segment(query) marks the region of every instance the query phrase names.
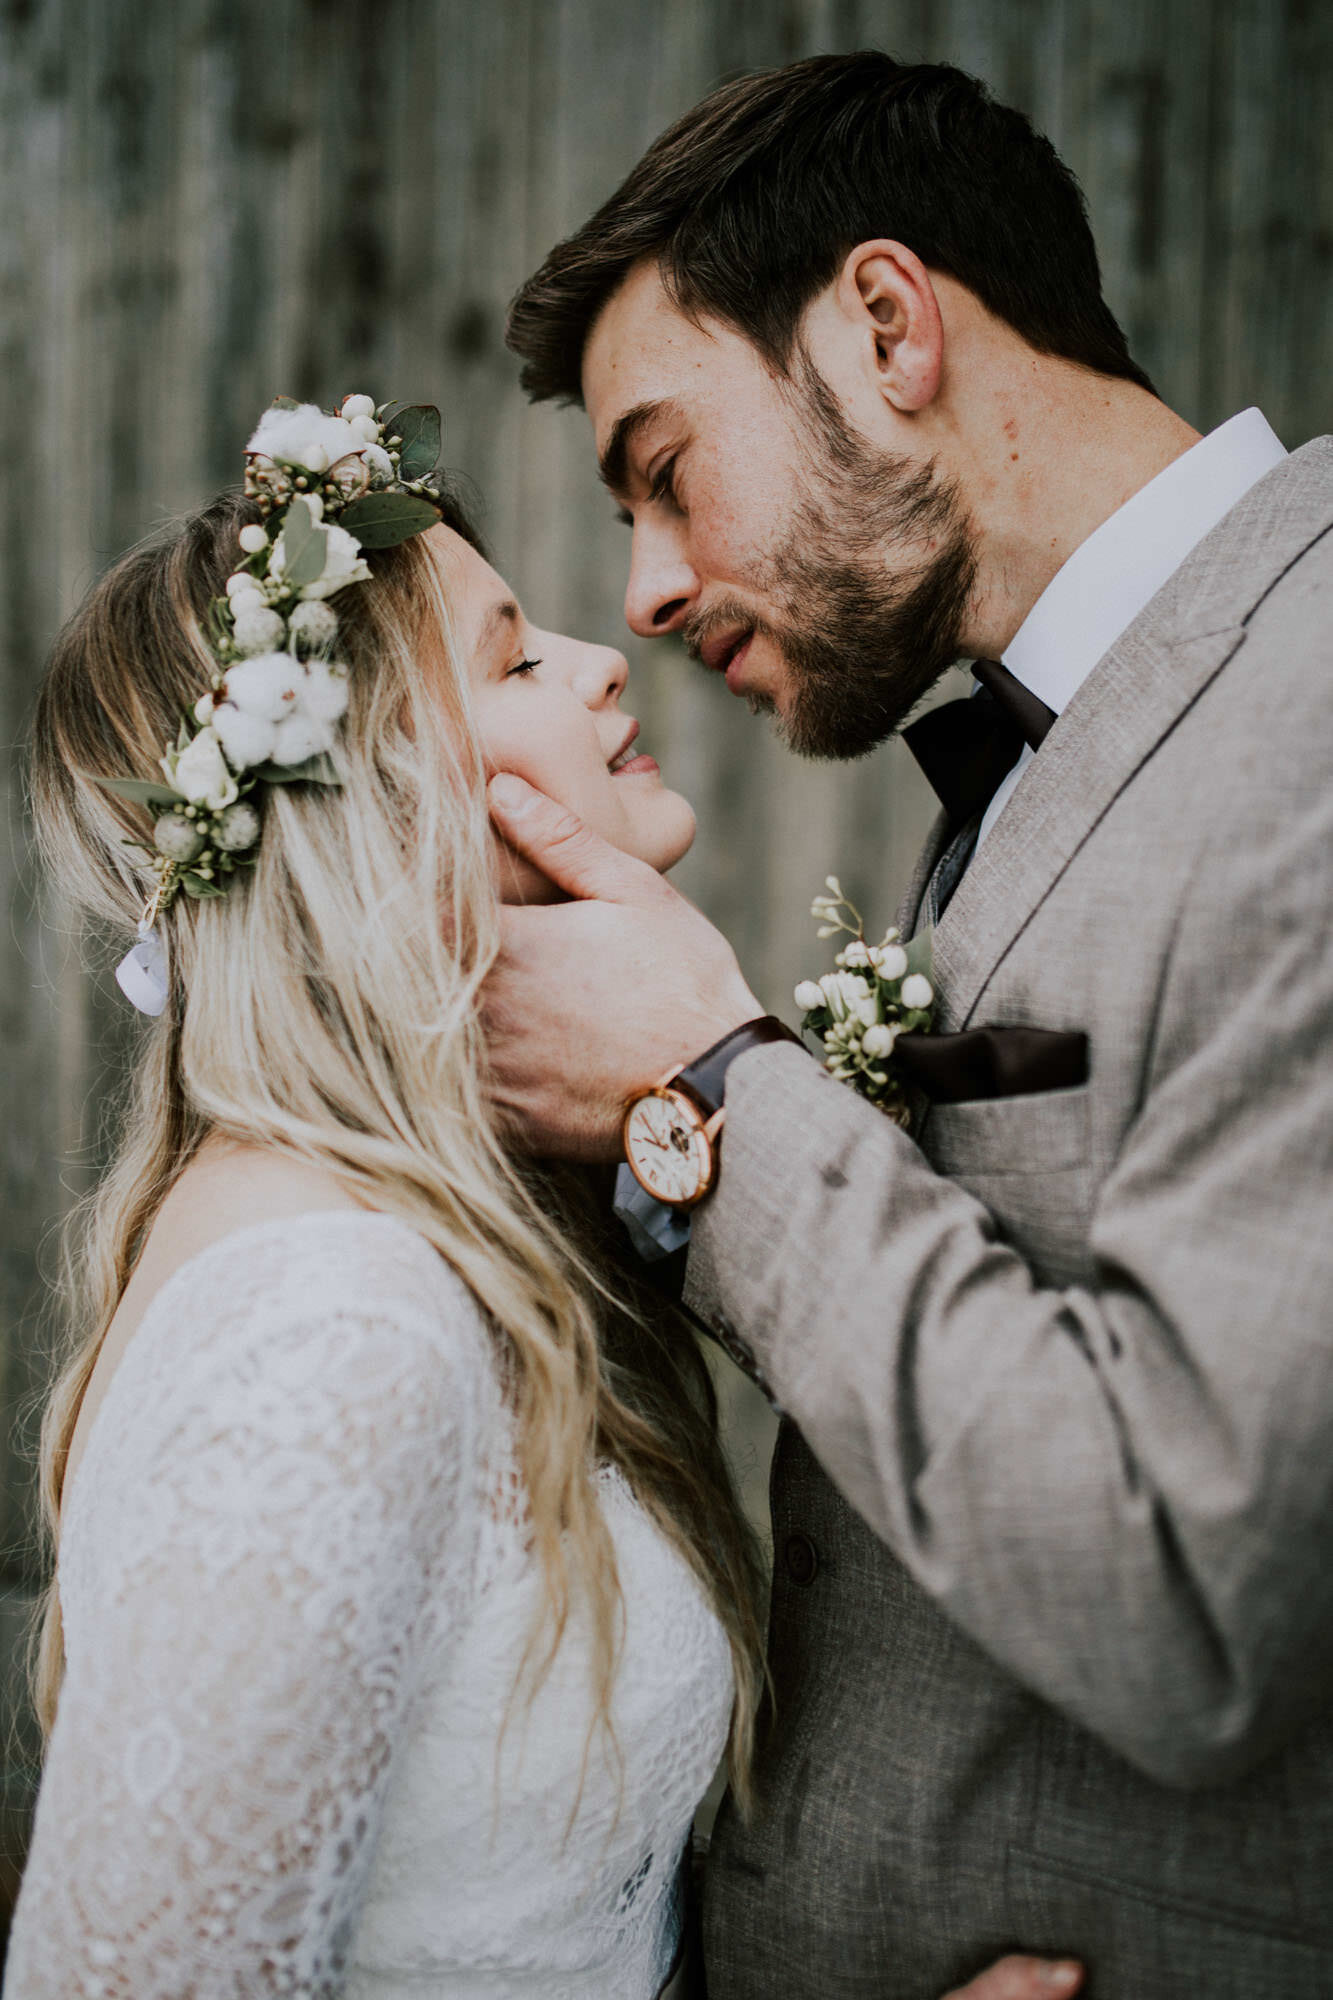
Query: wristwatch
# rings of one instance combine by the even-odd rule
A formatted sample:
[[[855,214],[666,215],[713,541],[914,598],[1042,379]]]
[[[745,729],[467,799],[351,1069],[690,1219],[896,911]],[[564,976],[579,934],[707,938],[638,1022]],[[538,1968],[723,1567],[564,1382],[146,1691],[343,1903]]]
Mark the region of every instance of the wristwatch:
[[[655,1085],[630,1100],[623,1115],[622,1134],[625,1156],[631,1172],[648,1193],[667,1206],[682,1211],[692,1208],[708,1193],[716,1181],[718,1136],[724,1119],[723,1099],[726,1073],[732,1061],[752,1047],[785,1039],[802,1046],[799,1037],[774,1016],[763,1016],[732,1031],[691,1062],[673,1068]]]

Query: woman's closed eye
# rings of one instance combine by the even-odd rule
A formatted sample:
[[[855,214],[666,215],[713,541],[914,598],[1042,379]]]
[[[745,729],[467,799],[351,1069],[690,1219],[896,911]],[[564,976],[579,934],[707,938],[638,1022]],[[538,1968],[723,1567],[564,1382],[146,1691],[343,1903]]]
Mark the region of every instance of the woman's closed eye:
[[[530,659],[525,657],[507,670],[505,678],[521,677],[526,678],[537,668],[543,663],[540,659]]]

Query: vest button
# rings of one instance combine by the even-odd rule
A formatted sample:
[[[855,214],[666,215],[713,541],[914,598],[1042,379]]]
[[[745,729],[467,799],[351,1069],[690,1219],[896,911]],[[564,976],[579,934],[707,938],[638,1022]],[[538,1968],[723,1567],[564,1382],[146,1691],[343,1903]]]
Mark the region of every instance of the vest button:
[[[812,1583],[817,1573],[819,1565],[818,1553],[812,1541],[804,1533],[797,1533],[790,1536],[785,1543],[784,1556],[787,1573],[791,1581],[798,1586],[805,1587]]]

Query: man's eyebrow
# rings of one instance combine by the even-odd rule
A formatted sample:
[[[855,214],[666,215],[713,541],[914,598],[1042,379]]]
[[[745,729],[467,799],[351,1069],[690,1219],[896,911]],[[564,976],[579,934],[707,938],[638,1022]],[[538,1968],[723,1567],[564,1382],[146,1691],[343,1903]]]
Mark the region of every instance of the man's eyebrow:
[[[479,635],[478,645],[481,650],[487,649],[497,638],[504,627],[516,628],[520,624],[522,615],[519,605],[511,597],[492,603],[483,621]]]
[[[668,399],[659,399],[638,404],[621,415],[613,425],[607,444],[599,459],[599,474],[602,481],[614,494],[622,494],[628,486],[628,461],[630,449],[642,432],[661,417],[674,415],[676,406]]]

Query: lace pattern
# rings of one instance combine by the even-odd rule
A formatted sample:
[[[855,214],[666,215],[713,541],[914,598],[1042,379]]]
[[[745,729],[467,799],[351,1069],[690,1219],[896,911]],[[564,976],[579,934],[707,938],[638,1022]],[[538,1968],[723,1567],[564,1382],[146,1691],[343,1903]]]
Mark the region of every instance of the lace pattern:
[[[551,1674],[527,1709],[510,1701],[540,1584],[512,1499],[516,1470],[491,1337],[472,1296],[419,1236],[392,1218],[334,1213],[240,1231],[179,1270],[153,1301],[112,1381],[68,1495],[60,1568],[68,1664],[9,1955],[6,2000],[240,2000],[240,1995],[542,1997],[652,1995],[676,1946],[678,1862],[694,1809],[724,1744],[732,1688],[726,1643],[691,1574],[612,1473],[599,1480],[626,1601],[626,1640],[613,1713],[619,1760],[589,1731],[588,1636],[577,1607]]]

